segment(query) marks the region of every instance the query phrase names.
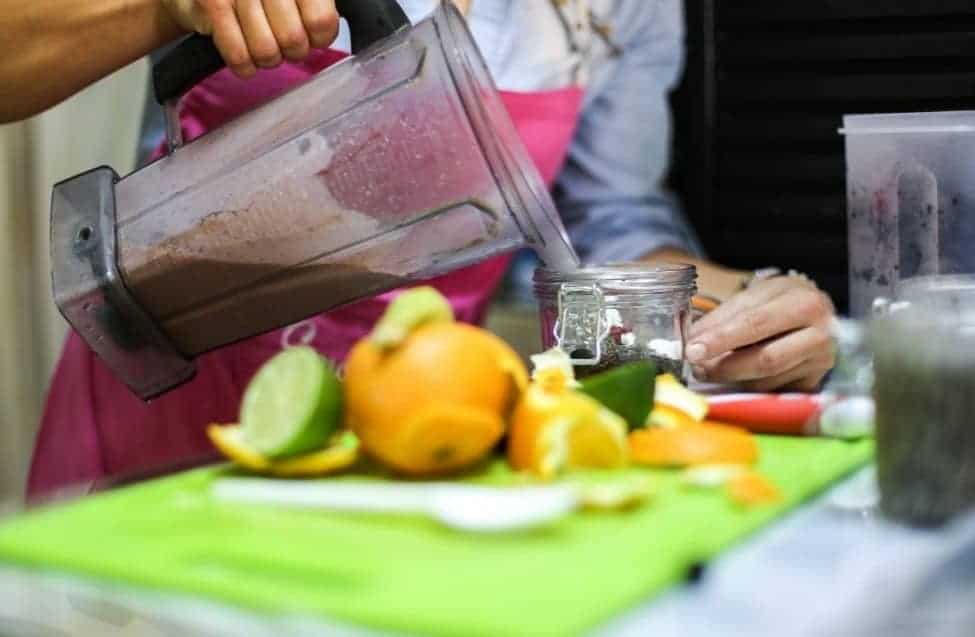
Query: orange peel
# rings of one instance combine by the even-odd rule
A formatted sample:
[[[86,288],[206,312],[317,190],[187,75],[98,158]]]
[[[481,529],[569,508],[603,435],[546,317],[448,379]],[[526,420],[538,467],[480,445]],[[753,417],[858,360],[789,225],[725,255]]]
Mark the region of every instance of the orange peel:
[[[629,436],[630,457],[634,463],[660,467],[679,467],[716,464],[753,464],[758,459],[758,447],[754,439],[748,432],[741,429],[715,424],[705,423],[697,426],[670,428],[652,428],[634,431]]]
[[[764,477],[754,471],[750,471],[731,477],[726,484],[726,490],[732,501],[743,506],[751,506],[776,503],[782,500],[782,494],[776,486]]]

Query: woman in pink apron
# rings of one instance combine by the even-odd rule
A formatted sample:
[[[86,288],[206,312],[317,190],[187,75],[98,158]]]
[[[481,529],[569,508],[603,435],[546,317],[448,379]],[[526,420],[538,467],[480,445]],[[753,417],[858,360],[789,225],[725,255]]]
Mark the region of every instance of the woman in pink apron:
[[[701,251],[692,233],[659,184],[667,168],[669,149],[669,116],[667,95],[677,78],[682,64],[683,22],[679,0],[575,0],[569,1],[471,0],[468,21],[526,147],[550,187],[577,250],[587,263],[639,259],[665,250],[689,257]],[[53,378],[34,453],[27,492],[34,495],[107,476],[155,469],[214,452],[204,434],[208,422],[235,422],[241,394],[254,371],[291,339],[309,342],[334,361],[342,361],[352,344],[369,330],[394,294],[387,294],[338,309],[293,326],[201,356],[194,380],[147,404],[142,402],[108,371],[77,335],[70,334]],[[312,75],[344,56],[343,34],[333,50],[314,52],[300,63],[288,63],[245,82],[224,70],[197,86],[184,99],[182,118],[185,139],[197,136]],[[478,324],[510,260],[502,256],[430,281],[449,298],[459,320]],[[434,0],[400,0],[412,21],[432,10]],[[701,340],[709,348],[720,342]]]
[[[205,355],[198,360],[198,372],[192,381],[147,404],[140,400],[110,373],[76,333],[69,336],[51,386],[35,450],[28,490],[31,495],[104,476],[158,467],[212,451],[204,432],[207,422],[234,422],[244,387],[257,368],[282,347],[282,338],[305,339],[334,361],[342,361],[352,344],[369,330],[394,294],[385,294],[318,316],[290,330],[279,330]],[[301,63],[286,64],[251,81],[238,80],[226,69],[200,84],[185,97],[182,118],[185,139],[191,139],[314,74],[343,56],[331,50],[314,52]],[[550,186],[563,162],[577,120],[583,90],[570,84],[562,88],[528,93],[502,92],[502,96],[526,146]],[[475,323],[482,322],[489,300],[506,270],[509,258],[501,256],[429,282],[449,298],[459,320]]]

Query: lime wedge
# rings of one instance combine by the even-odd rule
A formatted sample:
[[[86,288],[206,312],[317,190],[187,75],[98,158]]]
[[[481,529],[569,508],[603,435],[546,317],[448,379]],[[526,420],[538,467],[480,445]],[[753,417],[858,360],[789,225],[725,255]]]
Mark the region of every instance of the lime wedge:
[[[244,393],[240,415],[242,439],[245,443],[263,455],[272,458],[301,454],[324,446],[340,422],[342,409],[342,392],[339,379],[329,362],[313,349],[306,346],[287,348],[266,362],[252,379]]]
[[[609,409],[623,417],[631,429],[644,426],[653,404],[653,399],[656,371],[654,363],[650,361],[639,361],[624,364],[606,371],[587,377],[581,381],[580,391],[596,399]]]
[[[403,292],[392,301],[374,328],[369,338],[377,347],[390,348],[397,346],[414,330],[423,325],[434,323],[454,322],[453,308],[441,293],[431,286],[420,286]]]

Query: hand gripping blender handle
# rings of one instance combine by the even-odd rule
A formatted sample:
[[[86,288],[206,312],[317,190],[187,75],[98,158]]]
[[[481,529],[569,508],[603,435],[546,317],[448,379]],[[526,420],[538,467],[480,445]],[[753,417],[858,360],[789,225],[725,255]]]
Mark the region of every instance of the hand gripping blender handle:
[[[158,62],[152,69],[155,98],[160,105],[182,95],[199,82],[224,67],[225,63],[210,36],[195,34],[186,38]],[[336,0],[337,11],[349,24],[352,54],[356,54],[374,43],[387,37],[399,29],[411,23],[396,0]]]

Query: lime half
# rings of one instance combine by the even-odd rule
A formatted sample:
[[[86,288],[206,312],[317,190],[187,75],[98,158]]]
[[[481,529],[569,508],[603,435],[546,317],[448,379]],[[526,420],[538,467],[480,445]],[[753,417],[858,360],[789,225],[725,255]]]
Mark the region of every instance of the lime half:
[[[623,364],[617,367],[587,377],[581,381],[580,391],[594,398],[626,420],[630,429],[643,427],[653,405],[656,366],[650,361],[637,361]]]
[[[276,458],[304,453],[324,446],[341,421],[342,393],[340,382],[330,363],[315,350],[306,346],[287,348],[266,362],[252,379],[244,393],[240,416],[242,438],[251,447],[267,457]]]

